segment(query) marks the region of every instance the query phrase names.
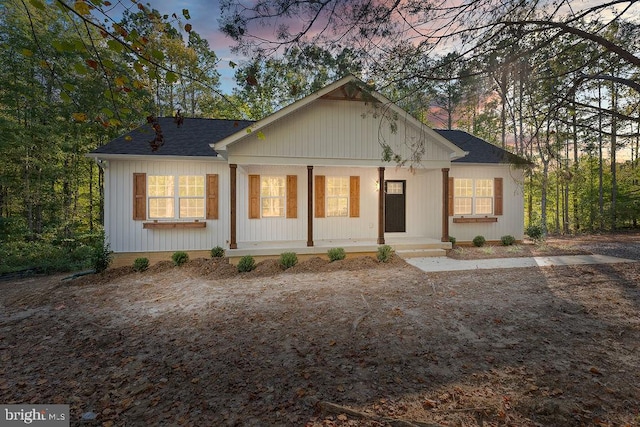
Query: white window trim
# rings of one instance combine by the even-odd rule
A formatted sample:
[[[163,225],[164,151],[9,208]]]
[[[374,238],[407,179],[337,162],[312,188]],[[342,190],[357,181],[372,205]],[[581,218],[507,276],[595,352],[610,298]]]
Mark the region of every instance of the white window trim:
[[[280,219],[286,217],[287,207],[287,180],[286,175],[260,175],[260,207],[259,205],[260,213],[260,218],[269,219]],[[262,196],[262,184],[263,180],[270,179],[275,179],[273,178],[282,179],[283,183],[284,194],[280,196]],[[263,200],[269,199],[274,200],[278,199],[282,199],[282,213],[278,215],[264,215],[263,206]]]
[[[350,176],[326,176],[325,181],[325,217],[330,218],[348,218],[350,210]],[[332,196],[329,195],[329,181],[332,179],[342,179],[346,180],[346,195]],[[341,215],[332,215],[330,212],[330,206],[329,201],[333,199],[346,199],[346,212]]]
[[[206,180],[204,175],[149,175],[147,178],[147,217],[149,220],[160,221],[170,221],[185,220],[204,219],[206,214]],[[154,196],[148,195],[152,192],[149,189],[151,178],[160,176],[173,178],[173,196]],[[202,196],[180,196],[180,177],[198,177],[202,179],[202,184],[203,192]],[[151,199],[173,199],[173,217],[157,217],[151,216]],[[180,201],[184,199],[193,199],[202,200],[202,215],[196,216],[180,216]]]
[[[486,178],[461,178],[454,178],[454,193],[453,197],[454,201],[454,210],[453,215],[460,216],[481,216],[494,215],[495,209],[495,196],[494,179]],[[471,196],[456,196],[455,194],[458,183],[464,180],[472,180],[471,192]],[[491,196],[477,196],[477,181],[491,181]],[[456,200],[460,200],[463,199],[469,199],[471,202],[471,213],[464,213],[456,212]],[[489,212],[478,213],[477,202],[481,199],[490,199],[491,208]]]

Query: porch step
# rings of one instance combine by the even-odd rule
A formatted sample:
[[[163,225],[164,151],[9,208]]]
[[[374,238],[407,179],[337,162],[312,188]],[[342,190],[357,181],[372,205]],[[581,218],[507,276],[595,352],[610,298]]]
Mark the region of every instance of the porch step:
[[[404,259],[408,258],[429,257],[446,257],[446,250],[441,248],[437,249],[427,249],[423,248],[421,249],[406,249],[396,250],[395,253],[399,256]]]

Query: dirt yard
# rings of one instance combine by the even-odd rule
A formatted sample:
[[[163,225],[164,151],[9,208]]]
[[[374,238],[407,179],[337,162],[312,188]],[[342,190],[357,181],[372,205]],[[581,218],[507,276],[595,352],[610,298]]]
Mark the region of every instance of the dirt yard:
[[[331,263],[315,258],[283,272],[275,262],[264,262],[253,272],[240,275],[225,261],[194,260],[181,268],[162,263],[141,274],[124,268],[62,282],[64,276],[38,277],[0,283],[0,403],[54,403],[71,405],[72,425],[105,426],[169,425],[221,426],[640,426],[640,263],[425,273],[397,258],[385,265],[367,257]],[[466,248],[450,255],[463,258],[544,255],[567,253],[600,253],[640,259],[640,234],[622,236],[551,240],[545,245],[486,249]]]

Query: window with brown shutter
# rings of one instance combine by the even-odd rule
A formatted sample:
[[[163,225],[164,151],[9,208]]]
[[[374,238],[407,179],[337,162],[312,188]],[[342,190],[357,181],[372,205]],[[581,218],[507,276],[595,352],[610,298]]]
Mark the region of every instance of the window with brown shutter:
[[[249,219],[258,219],[261,217],[260,214],[260,175],[249,175]]]
[[[133,173],[133,220],[146,220],[146,205],[147,201],[146,196],[146,173]]]
[[[315,195],[314,205],[315,218],[325,218],[325,176],[320,175],[316,175],[314,179],[314,185]]]
[[[286,184],[286,218],[297,218],[297,175],[287,175]]]
[[[494,178],[494,215],[503,215],[503,178]]]
[[[217,174],[208,174],[206,177],[206,219],[218,219],[219,211],[219,180]]]
[[[358,218],[360,215],[360,176],[350,176],[350,186],[349,190],[350,194],[350,201],[349,203],[350,207],[350,211],[349,216],[353,218]]]

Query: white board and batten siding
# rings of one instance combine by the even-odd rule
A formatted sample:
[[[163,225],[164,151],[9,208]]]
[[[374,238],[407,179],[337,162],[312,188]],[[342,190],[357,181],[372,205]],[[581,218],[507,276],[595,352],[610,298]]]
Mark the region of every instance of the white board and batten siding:
[[[238,178],[237,239],[239,243],[249,243],[269,241],[306,241],[307,237],[308,202],[307,195],[307,167],[250,165],[238,167]],[[333,217],[313,218],[313,240],[367,239],[375,241],[378,231],[378,194],[380,187],[377,167],[333,167],[313,166],[313,176],[320,175],[327,177],[343,177],[358,176],[360,180],[360,215],[356,217]],[[441,235],[441,225],[442,205],[433,200],[442,201],[442,174],[440,170],[419,170],[412,173],[405,168],[385,168],[385,180],[401,180],[406,182],[406,233],[387,233],[387,236],[426,237],[439,239]],[[248,210],[249,188],[248,177],[251,173],[263,176],[274,176],[297,175],[297,218],[270,218],[250,219]]]
[[[255,131],[228,147],[229,163],[244,164],[290,164],[322,166],[395,166],[394,164],[382,162],[382,143],[388,143],[395,152],[406,158],[410,155],[411,145],[423,141],[425,151],[422,158],[430,160],[423,167],[448,167],[449,157],[451,150],[440,143],[439,136],[429,129],[417,127],[400,116],[396,121],[397,131],[391,132],[390,123],[379,115],[374,116],[371,106],[362,102],[319,100],[263,128],[259,129],[260,133]]]
[[[480,165],[464,165],[453,163],[448,177],[455,178],[489,179],[498,178],[503,178],[503,215],[489,215],[497,217],[497,222],[481,223],[453,223],[454,216],[449,216],[449,235],[455,237],[458,242],[470,242],[475,237],[480,235],[489,241],[500,241],[502,236],[511,235],[521,241],[524,236],[524,207],[523,186],[524,178],[522,169],[507,164],[491,166],[486,164]]]
[[[419,169],[412,172],[405,168],[388,167],[385,171],[385,180],[401,180],[406,181],[406,233],[385,233],[386,237],[402,236],[411,237],[425,237],[440,240],[442,233],[442,173],[440,169]]]
[[[229,185],[229,168],[226,162],[218,160],[201,161],[196,158],[159,160],[146,158],[138,160],[111,160],[105,172],[105,230],[111,250],[117,253],[126,252],[145,252],[189,250],[209,250],[215,246],[225,246],[229,236],[229,200],[227,196]],[[219,174],[219,218],[215,220],[199,219],[206,222],[206,228],[143,229],[143,223],[147,221],[133,220],[132,204],[133,196],[133,173],[144,173],[149,175],[196,175]]]

